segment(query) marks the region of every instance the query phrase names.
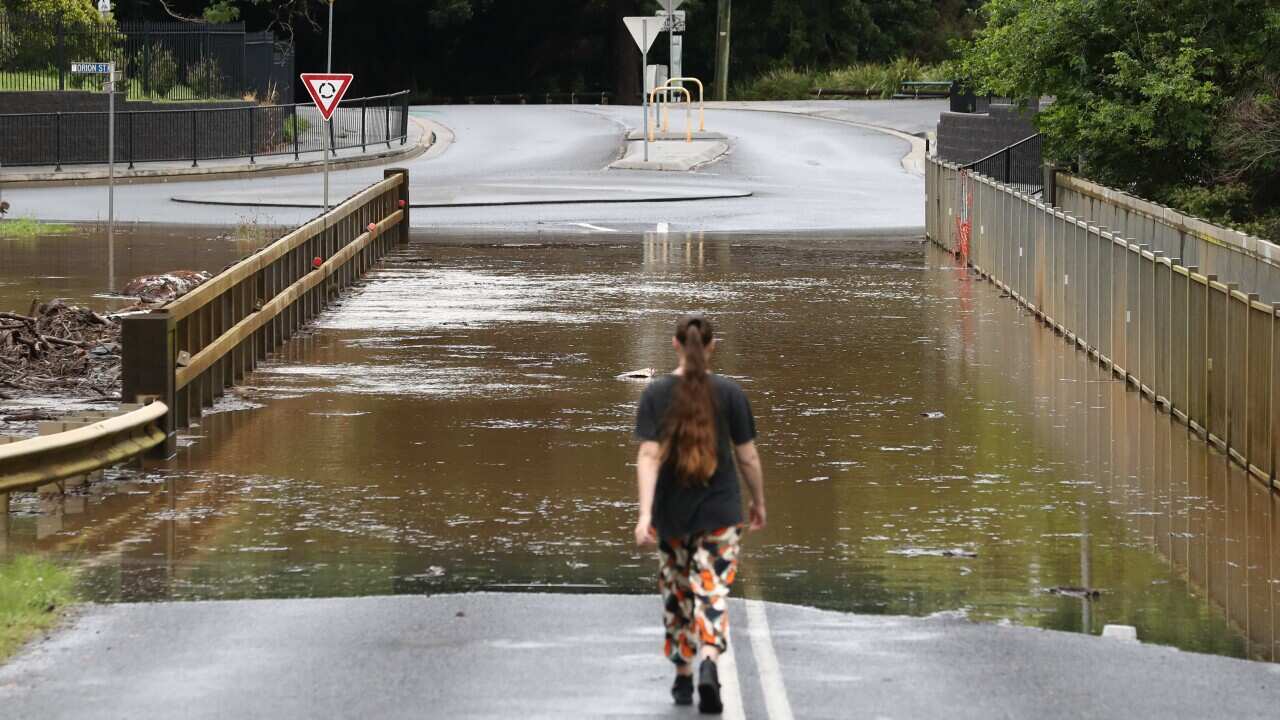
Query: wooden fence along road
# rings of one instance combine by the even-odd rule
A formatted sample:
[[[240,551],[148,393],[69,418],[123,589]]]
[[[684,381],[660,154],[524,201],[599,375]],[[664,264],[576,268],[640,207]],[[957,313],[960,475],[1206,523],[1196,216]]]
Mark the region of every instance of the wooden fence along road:
[[[333,296],[359,279],[370,267],[394,247],[408,242],[410,213],[408,172],[400,169],[387,170],[386,178],[207,281],[189,294],[151,313],[126,317],[123,323],[123,397],[128,403],[160,399],[172,410],[163,420],[167,441],[159,452],[170,455],[175,448],[175,431],[187,426],[274,350],[326,307]]]
[[[1200,268],[1079,218],[1004,184],[931,158],[926,173],[926,233],[934,243],[963,258],[971,267],[1028,308],[1043,321],[1258,476],[1276,486],[1277,454],[1280,449],[1280,333],[1275,307],[1236,283],[1267,275],[1256,268],[1242,266],[1232,277],[1200,274]],[[1260,263],[1262,259],[1248,258],[1235,264]]]

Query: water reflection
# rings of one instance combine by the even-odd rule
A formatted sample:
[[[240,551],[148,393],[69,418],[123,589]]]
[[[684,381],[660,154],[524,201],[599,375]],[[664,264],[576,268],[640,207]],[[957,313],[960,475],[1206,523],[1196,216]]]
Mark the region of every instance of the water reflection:
[[[247,219],[234,229],[208,229],[131,224],[117,228],[114,253],[110,252],[105,226],[89,225],[72,226],[69,232],[28,238],[0,237],[0,309],[26,311],[34,297],[44,301],[59,297],[98,310],[113,310],[129,305],[131,301],[112,297],[111,290],[138,276],[181,270],[200,270],[216,272],[233,262],[256,251],[278,233]]]
[[[623,370],[670,367],[669,324],[682,311],[698,307],[716,315],[725,337],[719,370],[742,380],[758,411],[770,484],[771,528],[749,540],[739,590],[769,599],[864,612],[924,614],[958,610],[972,617],[1095,633],[1106,623],[1134,624],[1143,639],[1203,651],[1276,660],[1275,497],[977,280],[917,243],[899,240],[653,235],[600,242],[463,242],[415,245],[388,260],[363,287],[254,376],[241,396],[204,419],[174,463],[98,485],[75,511],[43,512],[25,499],[8,532],[9,550],[34,548],[86,559],[88,593],[100,600],[309,596],[536,588],[649,592],[653,560],[629,546],[633,486],[630,417],[642,384],[614,379]]]

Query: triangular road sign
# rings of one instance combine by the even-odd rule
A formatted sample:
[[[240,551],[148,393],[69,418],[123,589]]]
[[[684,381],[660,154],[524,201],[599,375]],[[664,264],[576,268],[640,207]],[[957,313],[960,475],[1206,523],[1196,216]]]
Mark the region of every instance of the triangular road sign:
[[[326,121],[330,120],[349,88],[353,80],[353,74],[335,74],[305,73],[300,76],[304,85],[321,114]]]
[[[667,21],[667,17],[625,17],[624,22],[642,53],[647,53],[649,49],[663,29]]]

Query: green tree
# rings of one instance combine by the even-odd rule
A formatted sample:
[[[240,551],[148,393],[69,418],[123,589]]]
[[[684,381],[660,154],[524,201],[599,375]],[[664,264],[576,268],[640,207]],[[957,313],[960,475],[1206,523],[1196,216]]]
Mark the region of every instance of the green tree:
[[[1182,0],[990,0],[981,8],[987,24],[964,49],[963,67],[979,91],[1017,98],[1055,98],[1038,118],[1050,157],[1060,163],[1077,164],[1084,173],[1100,181],[1125,186],[1156,197],[1176,186],[1209,182],[1218,174],[1222,152],[1217,139],[1221,116],[1230,103],[1260,86],[1268,72],[1280,71],[1280,7],[1272,0],[1233,0],[1229,3]]]

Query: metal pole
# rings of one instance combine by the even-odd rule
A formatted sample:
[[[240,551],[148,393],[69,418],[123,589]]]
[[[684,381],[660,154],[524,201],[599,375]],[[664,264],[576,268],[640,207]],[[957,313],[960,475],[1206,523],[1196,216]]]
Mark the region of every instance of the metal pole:
[[[330,155],[333,151],[332,120],[326,120],[326,139],[327,147],[324,153],[324,211],[326,215],[330,208]],[[332,74],[333,32],[334,0],[329,0],[327,57],[326,72]]]
[[[649,118],[649,94],[647,86],[647,56],[648,40],[647,36],[648,22],[644,22],[642,26],[642,67],[642,78],[641,83],[643,115],[643,122],[641,126],[644,146],[644,162],[649,162],[648,122]]]
[[[109,279],[108,290],[115,291],[114,238],[114,209],[115,155],[115,103],[116,81],[116,65],[113,61],[109,65],[109,80],[108,85],[109,103],[108,142],[109,188],[108,217],[108,250],[109,254],[108,263]]]

